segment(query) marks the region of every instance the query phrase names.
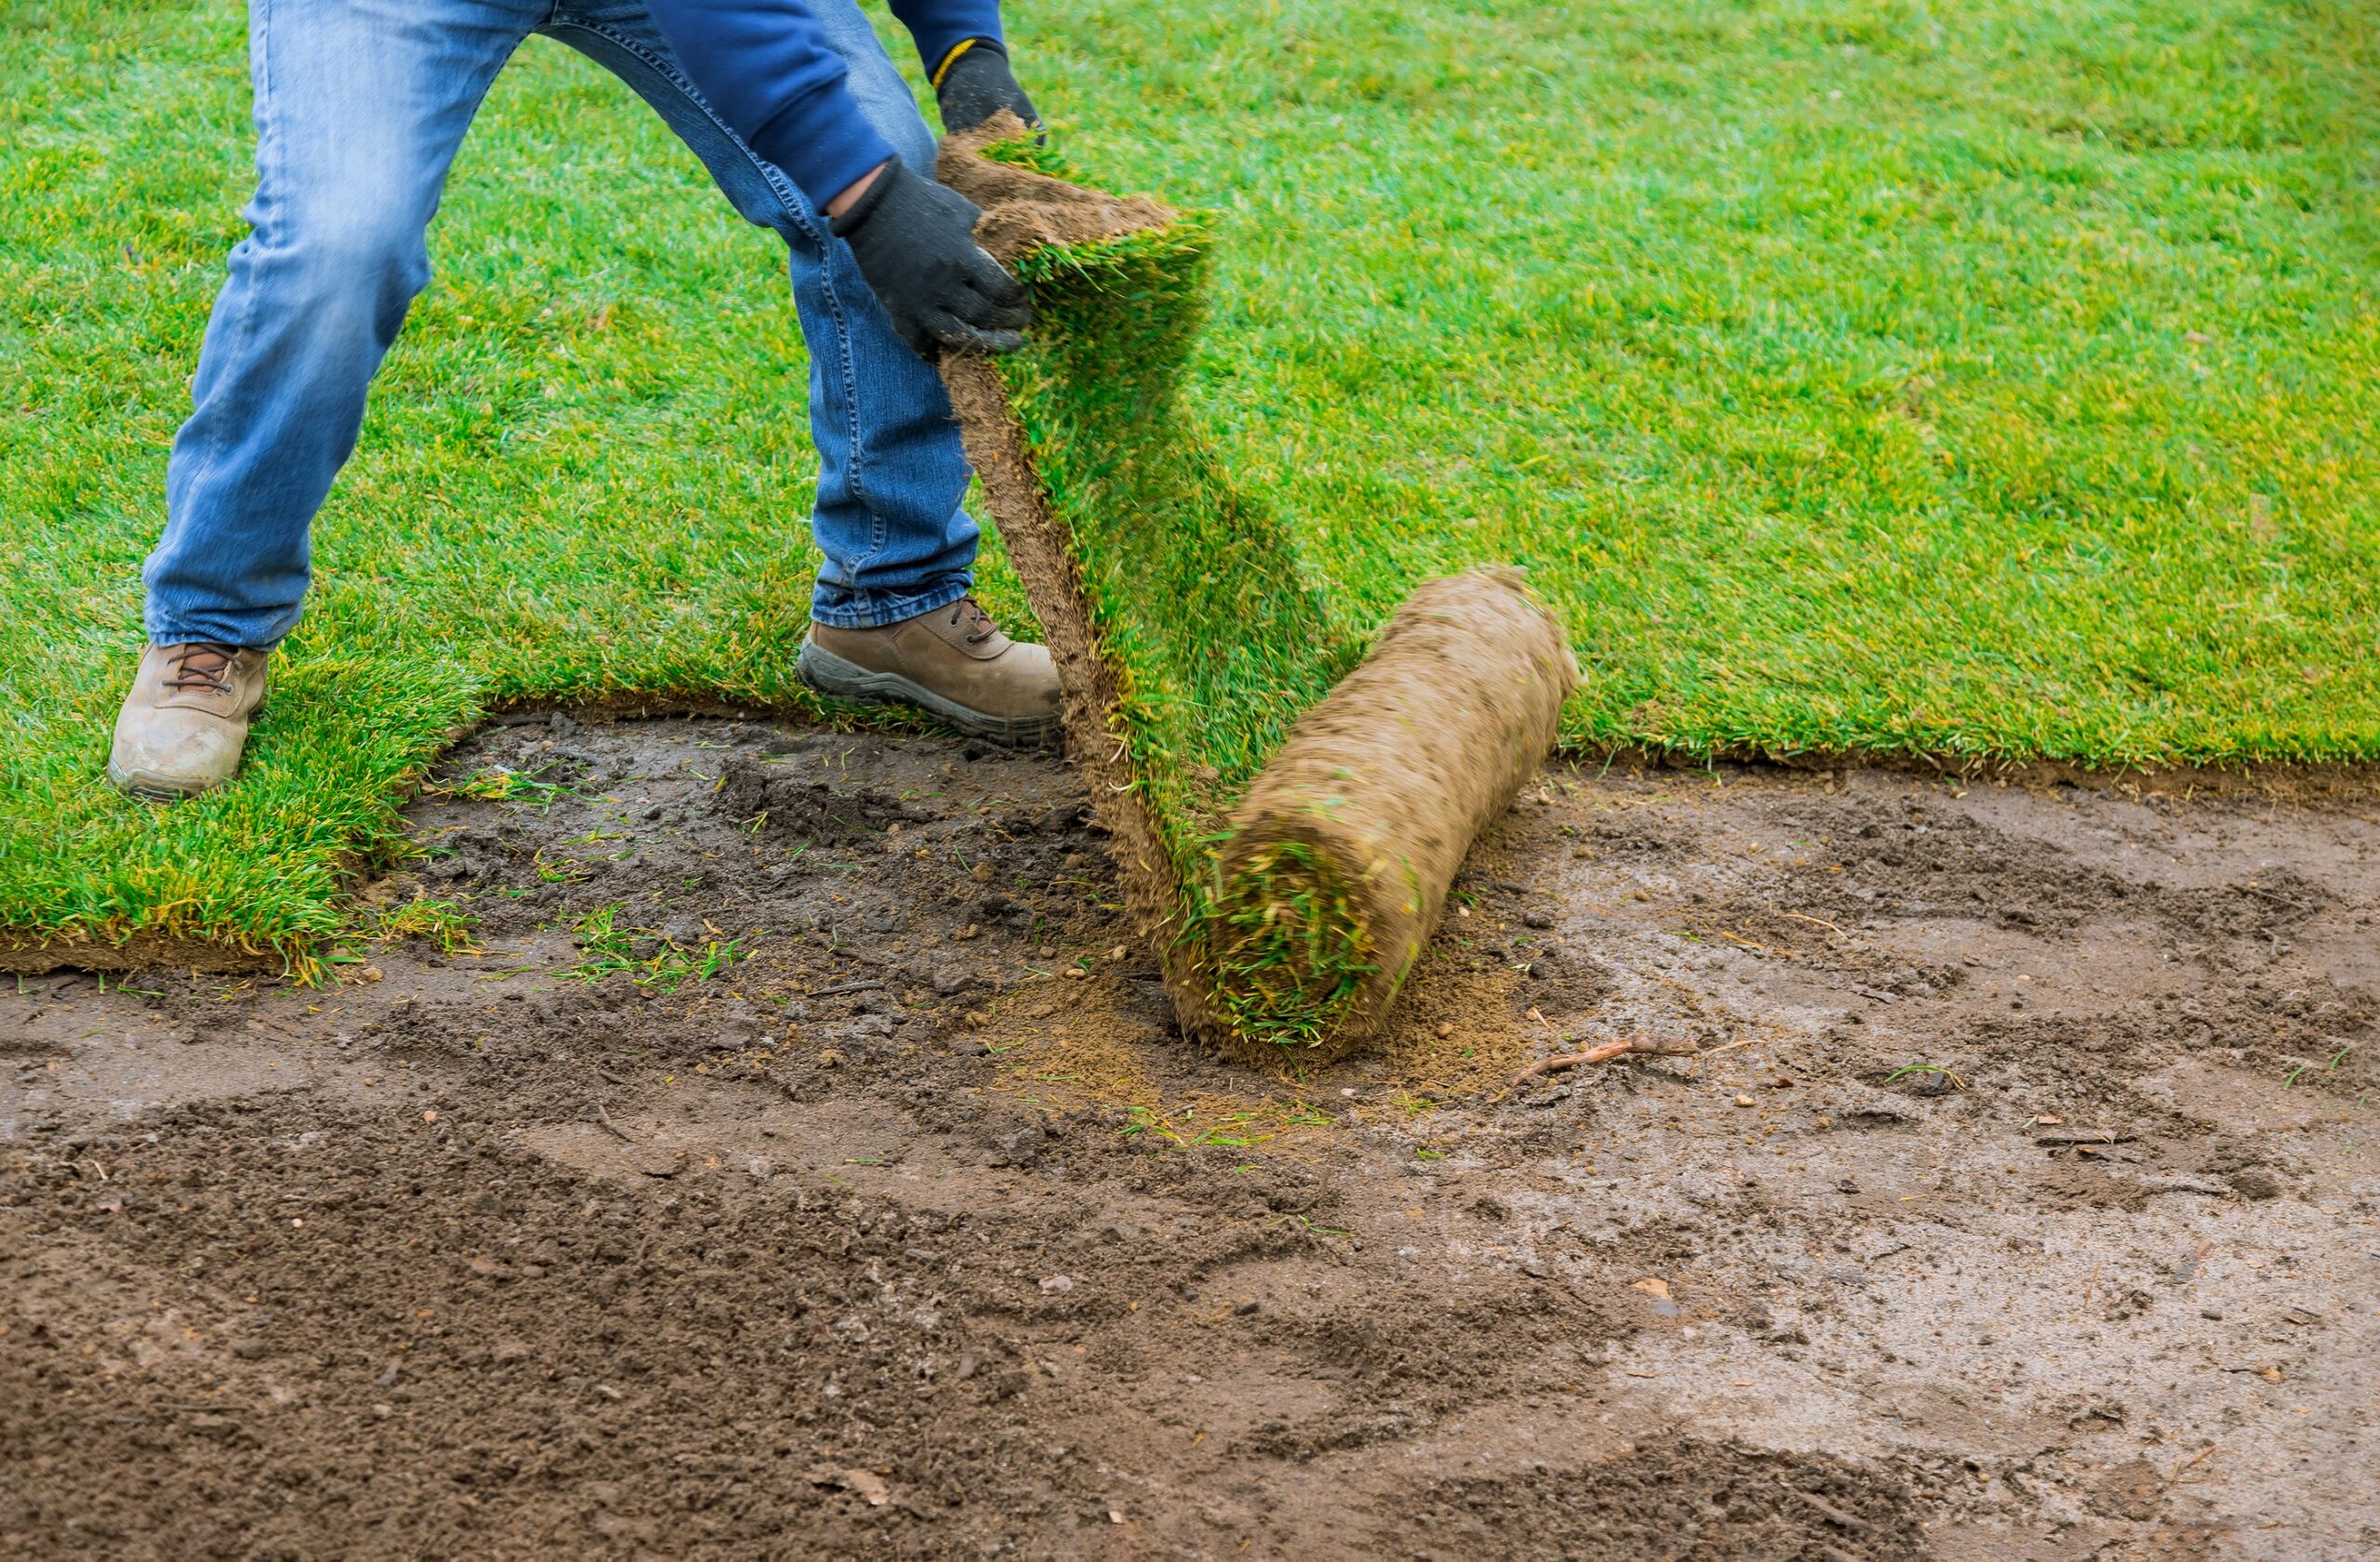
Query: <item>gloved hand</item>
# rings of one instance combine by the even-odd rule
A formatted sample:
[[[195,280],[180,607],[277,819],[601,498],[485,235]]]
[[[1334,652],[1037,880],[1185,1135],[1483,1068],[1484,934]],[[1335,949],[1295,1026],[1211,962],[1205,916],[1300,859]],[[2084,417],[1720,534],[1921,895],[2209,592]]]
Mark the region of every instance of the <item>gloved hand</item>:
[[[977,39],[947,63],[935,85],[945,131],[954,133],[974,128],[1000,109],[1011,110],[1027,126],[1038,129],[1041,123],[1031,102],[1014,78],[1004,46],[990,39]]]
[[[896,330],[914,351],[931,362],[934,346],[950,346],[1000,353],[1019,348],[1031,313],[1025,290],[972,236],[980,209],[961,195],[907,168],[896,158],[885,164],[853,205],[831,220],[831,232],[850,245],[862,274],[886,309]]]

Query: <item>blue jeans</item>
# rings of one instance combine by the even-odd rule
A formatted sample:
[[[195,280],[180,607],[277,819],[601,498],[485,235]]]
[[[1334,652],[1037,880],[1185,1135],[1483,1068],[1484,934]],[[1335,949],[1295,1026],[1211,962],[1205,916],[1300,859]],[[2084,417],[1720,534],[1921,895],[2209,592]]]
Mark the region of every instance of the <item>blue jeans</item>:
[[[144,569],[150,640],[272,646],[298,623],[310,572],[309,525],[356,441],[369,383],[430,273],[425,236],[454,154],[496,72],[532,31],[566,42],[621,76],[670,123],[747,219],[779,232],[790,247],[793,294],[811,355],[811,416],[821,468],[812,527],[825,562],[811,611],[820,623],[867,628],[945,606],[969,591],[978,528],[959,506],[970,473],[939,376],[905,346],[826,219],[776,168],[758,158],[717,118],[678,69],[640,0],[250,0],[258,187],[207,327],[193,384],[194,412],[177,435],[167,471],[167,526]],[[930,170],[935,146],[909,91],[853,0],[800,0],[813,8],[849,64],[854,96],[906,163]]]

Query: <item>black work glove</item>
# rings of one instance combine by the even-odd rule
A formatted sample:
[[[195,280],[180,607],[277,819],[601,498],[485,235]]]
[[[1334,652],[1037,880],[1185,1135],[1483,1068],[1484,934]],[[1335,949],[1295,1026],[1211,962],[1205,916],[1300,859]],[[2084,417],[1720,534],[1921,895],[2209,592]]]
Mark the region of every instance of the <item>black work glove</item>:
[[[1025,290],[972,236],[980,209],[965,197],[906,167],[897,158],[887,163],[851,208],[831,219],[831,232],[848,243],[866,282],[884,306],[897,332],[919,356],[932,361],[936,345],[1003,353],[1023,345],[1021,332],[1031,319]]]
[[[950,63],[935,86],[945,131],[954,133],[974,128],[1001,109],[1010,110],[1029,127],[1038,128],[1041,123],[1031,102],[1014,78],[1004,46],[989,39],[979,39]]]

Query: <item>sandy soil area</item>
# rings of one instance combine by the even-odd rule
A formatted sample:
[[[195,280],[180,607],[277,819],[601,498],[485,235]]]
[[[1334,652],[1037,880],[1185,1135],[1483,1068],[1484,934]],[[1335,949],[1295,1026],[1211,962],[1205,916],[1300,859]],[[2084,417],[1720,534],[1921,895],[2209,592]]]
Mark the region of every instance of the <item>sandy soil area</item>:
[[[120,1557],[811,1557],[2354,1558],[2380,1554],[2372,1384],[2380,1380],[2380,1171],[2370,1142],[2380,1078],[2380,812],[2369,799],[2005,787],[1886,773],[1551,771],[1472,858],[1446,927],[1383,1045],[1306,1078],[1268,1078],[1197,1055],[1171,1031],[1152,952],[1129,946],[1103,842],[1061,765],[933,738],[840,735],[721,721],[496,727],[441,769],[450,787],[504,766],[554,784],[503,801],[427,797],[412,813],[433,859],[374,894],[451,898],[480,919],[478,954],[370,944],[322,991],[165,973],[0,981],[0,1554]],[[1537,1059],[1632,1037],[1678,1051],[1513,1078]],[[573,931],[605,907],[623,941]]]

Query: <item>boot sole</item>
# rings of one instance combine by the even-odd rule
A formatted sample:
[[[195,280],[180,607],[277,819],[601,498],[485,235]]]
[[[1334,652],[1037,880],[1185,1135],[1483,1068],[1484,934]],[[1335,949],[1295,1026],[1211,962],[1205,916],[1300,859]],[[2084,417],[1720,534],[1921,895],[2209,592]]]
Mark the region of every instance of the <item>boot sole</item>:
[[[138,800],[159,803],[173,803],[199,796],[213,788],[210,785],[181,782],[142,772],[120,770],[112,762],[107,768],[107,778],[117,789]]]
[[[797,671],[805,684],[821,695],[856,703],[906,707],[920,709],[962,734],[1006,747],[1024,748],[1047,746],[1055,740],[1061,726],[1059,717],[1005,718],[989,715],[956,703],[897,673],[872,671],[805,642],[798,659]]]

